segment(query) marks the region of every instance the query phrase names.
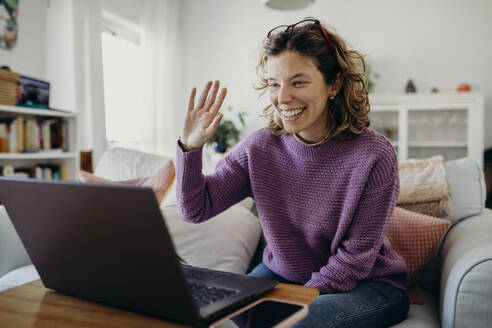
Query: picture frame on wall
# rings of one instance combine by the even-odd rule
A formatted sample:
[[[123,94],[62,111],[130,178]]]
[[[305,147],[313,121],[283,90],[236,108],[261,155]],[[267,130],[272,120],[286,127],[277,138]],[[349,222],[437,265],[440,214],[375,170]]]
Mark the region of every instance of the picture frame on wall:
[[[0,48],[7,49],[12,49],[16,45],[18,34],[18,10],[19,0],[0,0]]]

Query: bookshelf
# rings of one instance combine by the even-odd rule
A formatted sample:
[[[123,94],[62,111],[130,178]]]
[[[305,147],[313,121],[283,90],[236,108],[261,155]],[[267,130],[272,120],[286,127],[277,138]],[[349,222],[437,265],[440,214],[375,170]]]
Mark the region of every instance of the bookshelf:
[[[370,94],[371,114],[371,127],[383,134],[389,139],[395,148],[400,160],[405,160],[411,158],[424,158],[440,154],[444,156],[445,160],[450,160],[462,157],[469,157],[475,160],[483,169],[484,133],[484,99],[483,94],[476,92],[425,94],[421,93],[407,94]]]
[[[76,139],[77,117],[75,113],[63,111],[31,108],[4,105],[0,105],[0,157],[0,174],[4,176],[4,169],[7,175],[14,169],[14,173],[23,172],[35,173],[42,178],[56,178],[70,180],[76,180],[79,172],[79,152]],[[23,125],[23,137],[17,137],[13,145],[10,140],[12,123],[18,119]],[[17,150],[17,143],[23,143],[24,146]],[[26,146],[26,139],[30,140],[30,147]],[[27,120],[32,125],[30,130],[27,126]],[[44,141],[43,136],[49,141]],[[43,125],[47,125],[44,130]]]

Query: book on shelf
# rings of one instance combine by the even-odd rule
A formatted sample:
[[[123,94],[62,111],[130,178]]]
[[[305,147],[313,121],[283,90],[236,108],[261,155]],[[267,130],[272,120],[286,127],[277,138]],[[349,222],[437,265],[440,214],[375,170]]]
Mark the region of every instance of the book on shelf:
[[[61,163],[59,164],[39,164],[32,166],[27,167],[23,166],[16,167],[12,165],[5,165],[1,168],[0,172],[2,176],[6,177],[27,178],[43,179],[62,180],[68,180],[67,167],[65,163]]]
[[[8,136],[7,125],[4,123],[0,123],[0,152],[7,152],[8,150]]]
[[[59,118],[27,118],[19,116],[11,118],[0,118],[0,153],[15,153],[49,151],[63,151],[67,152],[69,150],[68,143],[68,123],[65,119]]]

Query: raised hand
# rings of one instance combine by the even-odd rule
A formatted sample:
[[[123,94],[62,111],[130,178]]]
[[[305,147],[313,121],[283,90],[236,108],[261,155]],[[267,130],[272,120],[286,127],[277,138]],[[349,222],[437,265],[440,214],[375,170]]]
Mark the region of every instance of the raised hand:
[[[222,114],[217,115],[218,112],[226,96],[227,92],[227,88],[222,88],[217,99],[217,96],[220,84],[219,81],[215,81],[212,88],[212,83],[210,80],[206,85],[200,97],[198,104],[195,107],[196,88],[193,88],[190,95],[189,103],[182,134],[181,137],[181,144],[185,151],[189,151],[197,149],[203,146],[213,135],[217,129],[223,116]],[[209,91],[212,89],[210,96]]]

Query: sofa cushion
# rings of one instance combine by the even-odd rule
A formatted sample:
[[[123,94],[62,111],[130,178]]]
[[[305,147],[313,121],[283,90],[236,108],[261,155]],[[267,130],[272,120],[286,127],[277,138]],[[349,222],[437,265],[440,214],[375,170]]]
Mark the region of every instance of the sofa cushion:
[[[30,259],[10,219],[4,206],[0,204],[0,278],[10,271],[31,263]]]
[[[125,148],[112,148],[106,150],[97,165],[95,171],[95,175],[113,181],[134,179],[147,177],[164,165],[167,161],[172,160],[172,158]],[[204,153],[203,167],[202,171],[205,175],[213,172],[218,159],[210,155],[210,149],[206,149]],[[176,185],[174,182],[161,205],[166,206],[177,204],[176,191]],[[250,210],[254,204],[252,198],[246,198],[238,204]]]
[[[169,192],[175,178],[175,171],[173,162],[169,159],[165,164],[150,175],[146,177],[120,181],[114,181],[103,178],[84,171],[80,171],[80,179],[82,182],[97,183],[107,183],[126,184],[152,188],[160,205]]]
[[[39,275],[33,264],[27,265],[16,269],[10,272],[3,276],[0,280],[0,291],[15,287],[32,281],[40,279]]]
[[[116,181],[123,180],[127,180],[147,177],[170,161],[172,158],[157,155],[124,148],[113,148],[105,151],[102,156],[97,165],[94,174],[105,179]]]
[[[251,259],[256,249],[261,233],[261,229],[259,221],[249,210],[240,205],[235,205],[208,221],[196,224],[186,222],[181,219],[176,205],[160,207],[179,256],[186,260],[190,265],[207,268],[237,273],[246,273]]]
[[[437,296],[424,290],[420,292],[425,303],[422,305],[411,304],[408,312],[407,319],[400,323],[391,327],[394,328],[440,328],[438,298]]]
[[[407,265],[408,273],[409,300],[413,304],[419,304],[423,303],[416,286],[417,279],[422,270],[431,259],[437,251],[442,240],[450,225],[449,221],[444,220],[409,211],[396,206],[388,231],[387,235],[392,247],[399,255],[403,257]]]
[[[482,171],[476,162],[469,158],[462,158],[457,160],[447,161],[444,163],[449,184],[451,194],[449,202],[451,215],[445,218],[454,224],[462,219],[481,212],[484,208],[486,197],[485,183]]]
[[[483,175],[477,163],[468,157],[444,162],[447,177],[450,187],[451,194],[449,199],[450,211],[450,216],[444,218],[454,224],[465,218],[472,216],[481,212],[484,207],[485,197],[485,183]],[[438,293],[440,288],[439,284],[441,271],[441,254],[442,244],[440,249],[424,270],[419,280],[419,285],[423,288],[434,293]]]
[[[455,224],[450,230],[444,242],[442,253],[443,261],[442,265],[440,299],[441,309],[441,321],[443,327],[489,327],[492,320],[492,279],[492,210],[484,209],[481,213]]]

